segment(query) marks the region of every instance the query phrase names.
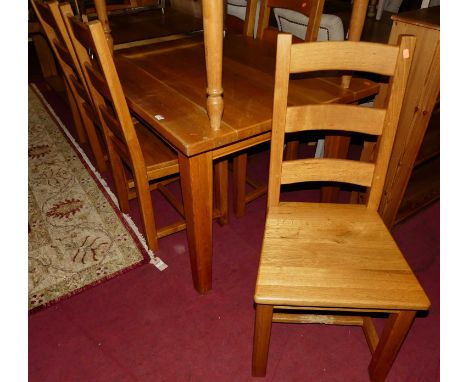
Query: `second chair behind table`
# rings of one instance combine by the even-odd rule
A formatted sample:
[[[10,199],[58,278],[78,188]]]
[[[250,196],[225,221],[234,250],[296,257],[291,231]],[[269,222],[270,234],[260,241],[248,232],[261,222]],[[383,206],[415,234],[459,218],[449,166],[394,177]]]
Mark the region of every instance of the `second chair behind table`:
[[[98,137],[96,126],[100,125],[97,115],[94,113],[89,114],[84,111],[85,107],[93,109],[93,104],[72,44],[59,10],[59,5],[57,1],[42,2],[37,0],[32,0],[31,4],[35,11],[42,27],[45,32],[53,51],[62,70],[67,91],[68,99],[80,143],[84,143],[84,132],[88,138],[98,171],[102,172],[106,170],[106,162],[104,154],[104,150]],[[80,131],[84,128],[85,132]],[[67,7],[71,6],[67,3]]]
[[[120,207],[123,212],[128,212],[131,192],[125,169],[127,165],[131,170],[146,240],[149,248],[154,251],[158,249],[158,238],[185,229],[185,221],[179,221],[168,226],[157,229],[150,191],[153,188],[157,188],[183,217],[183,207],[165,186],[169,183],[178,179],[179,168],[177,155],[173,150],[154,134],[131,117],[113,60],[101,23],[97,21],[84,23],[72,15],[70,7],[62,6],[61,10],[94,102],[98,116],[103,126],[114,180]],[[154,185],[149,183],[153,181],[157,181]]]
[[[261,9],[258,22],[257,39],[275,44],[278,33],[284,31],[296,34],[293,38],[294,42],[301,42],[301,38],[305,37],[305,41],[316,41],[319,34],[319,30],[324,22],[323,16],[324,0],[263,0],[260,5]],[[319,95],[323,103],[352,103],[376,95],[379,90],[379,84],[365,78],[354,77],[352,80],[350,76],[323,78],[322,87],[307,90],[328,96]],[[268,187],[247,177],[247,153],[241,153],[234,158],[234,203],[236,216],[243,216],[246,204],[265,194]],[[356,0],[353,5],[348,35],[348,39],[354,41],[360,40],[365,18],[367,1]],[[326,147],[327,154],[333,155],[346,156],[349,143],[349,137],[344,138],[333,136],[328,136]],[[327,15],[329,19],[327,23],[334,26],[333,39],[344,38],[343,25],[337,16]],[[299,145],[298,139],[291,139],[287,144],[286,154],[288,159],[296,158]],[[244,34],[248,34],[253,29],[254,17],[246,17],[246,24],[244,28]],[[255,15],[256,0],[248,0],[247,13]],[[273,11],[278,22],[278,29],[272,28],[269,23],[271,11]],[[248,194],[246,188],[247,183],[254,188]],[[324,190],[328,195],[334,191],[329,187]],[[334,194],[326,198],[335,198]],[[320,145],[323,147],[323,140]],[[327,39],[331,39],[329,35]]]

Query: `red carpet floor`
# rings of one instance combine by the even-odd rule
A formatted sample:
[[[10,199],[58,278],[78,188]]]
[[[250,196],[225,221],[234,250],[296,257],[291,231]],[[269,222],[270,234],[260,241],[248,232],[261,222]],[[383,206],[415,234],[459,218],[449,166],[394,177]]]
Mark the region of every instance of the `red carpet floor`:
[[[170,266],[163,272],[148,264],[76,295],[29,317],[29,381],[254,381],[250,376],[254,315],[253,294],[263,229],[266,199],[262,198],[248,205],[245,217],[238,219],[231,215],[229,225],[221,227],[214,223],[213,290],[205,296],[197,295],[192,285],[185,231],[160,240],[161,250],[157,255]],[[273,324],[267,377],[263,381],[366,381],[370,353],[360,328],[334,326]],[[418,316],[388,377],[387,381],[439,381],[439,326],[440,320],[439,269],[439,202],[394,229],[395,238],[433,303],[429,314]],[[44,93],[60,117],[73,130],[66,106],[60,98],[49,92]],[[265,161],[259,160],[257,171],[267,172]],[[139,225],[137,210],[133,208],[132,215]],[[377,319],[377,327],[382,328],[382,319]]]

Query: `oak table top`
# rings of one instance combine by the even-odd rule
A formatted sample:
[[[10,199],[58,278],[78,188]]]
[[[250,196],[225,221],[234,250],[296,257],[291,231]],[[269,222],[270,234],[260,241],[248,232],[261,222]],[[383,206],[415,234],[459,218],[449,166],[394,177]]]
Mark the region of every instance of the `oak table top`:
[[[203,30],[203,23],[202,19],[193,17],[193,16],[179,12],[168,6],[162,14],[161,9],[140,9],[125,11],[119,13],[109,14],[108,19],[113,39],[114,45],[123,44],[144,40],[177,34],[191,33]]]
[[[194,37],[123,50],[115,52],[115,60],[130,107],[144,118],[158,133],[162,135],[177,149],[189,156],[220,147],[270,130],[273,97],[274,79],[275,48],[248,37],[238,35],[226,36],[224,43],[223,70],[223,83],[225,107],[220,130],[211,130],[206,112],[206,81],[204,48],[202,35]],[[375,89],[364,86],[368,81],[354,76],[349,90],[341,88],[341,76],[324,78],[309,78],[291,82],[290,104],[341,102],[350,102],[363,96],[363,89],[371,95],[375,93]],[[154,115],[162,115],[164,119],[157,120]]]

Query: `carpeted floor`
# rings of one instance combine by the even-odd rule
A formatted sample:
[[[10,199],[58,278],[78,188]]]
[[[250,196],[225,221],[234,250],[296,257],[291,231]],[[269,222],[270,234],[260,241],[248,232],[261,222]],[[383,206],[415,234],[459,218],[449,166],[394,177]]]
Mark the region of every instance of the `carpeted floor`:
[[[254,316],[253,295],[264,222],[266,199],[262,198],[248,205],[245,217],[238,219],[230,215],[230,223],[222,228],[214,224],[213,290],[205,296],[197,295],[192,285],[185,231],[160,240],[161,248],[158,254],[170,267],[159,273],[151,264],[144,265],[30,316],[29,321],[29,381],[250,381],[251,356]],[[313,325],[274,324],[273,328],[267,377],[263,381],[366,381],[370,353],[360,328]],[[391,382],[410,381],[439,381],[439,329],[440,319],[439,270],[439,204],[436,203],[394,230],[395,238],[431,300],[432,306],[429,314],[418,316],[387,379]],[[62,100],[42,85],[41,89],[62,120],[72,129],[70,117]],[[260,156],[252,168],[259,175],[265,175],[268,161]],[[137,206],[132,202],[131,216],[139,226]],[[156,200],[158,210],[165,216],[167,208]],[[377,318],[376,323],[378,330],[382,328],[383,319]],[[111,186],[110,174],[102,174]]]

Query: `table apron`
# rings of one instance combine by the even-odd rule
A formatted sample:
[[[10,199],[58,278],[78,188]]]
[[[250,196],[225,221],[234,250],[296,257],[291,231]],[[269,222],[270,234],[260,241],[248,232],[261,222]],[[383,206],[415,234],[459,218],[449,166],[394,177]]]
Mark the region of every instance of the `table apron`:
[[[213,160],[226,156],[239,151],[259,144],[265,142],[269,141],[271,138],[271,132],[269,131],[244,140],[233,143],[213,150],[212,153]]]

